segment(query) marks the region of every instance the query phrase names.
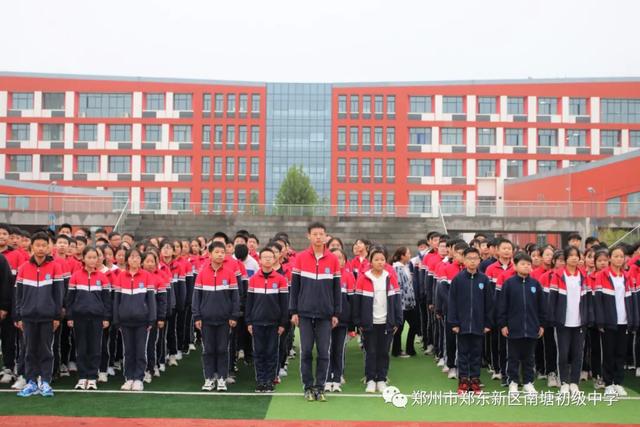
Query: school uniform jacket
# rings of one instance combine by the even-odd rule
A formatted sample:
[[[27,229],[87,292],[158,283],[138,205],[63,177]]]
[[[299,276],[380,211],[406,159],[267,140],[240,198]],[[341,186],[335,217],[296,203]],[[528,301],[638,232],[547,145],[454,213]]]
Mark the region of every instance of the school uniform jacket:
[[[164,271],[169,271],[172,278],[171,283],[172,295],[173,299],[172,303],[176,311],[183,311],[186,303],[186,296],[187,292],[186,285],[186,278],[187,272],[185,269],[185,265],[177,259],[175,259],[168,263],[160,263],[165,265]]]
[[[5,256],[0,253],[0,310],[11,312],[13,298],[12,297],[14,285],[14,282],[11,270],[11,267]]]
[[[114,295],[113,302],[113,323],[117,325],[130,326],[151,326],[156,320],[157,310],[156,305],[154,279],[151,273],[141,269],[134,274],[129,271],[120,271],[114,281],[113,286]]]
[[[435,304],[437,281],[437,271],[438,265],[444,260],[439,254],[436,249],[425,256],[425,262],[426,266],[425,275],[424,289],[427,305],[431,305]]]
[[[272,325],[276,324],[283,327],[288,323],[288,286],[286,278],[274,270],[266,275],[260,268],[249,280],[246,304],[245,320],[247,325]]]
[[[567,299],[567,288],[565,276],[570,274],[565,268],[552,275],[549,291],[548,310],[548,323],[553,326],[564,326],[566,321]],[[592,325],[594,317],[590,291],[585,274],[578,270],[575,272],[580,278],[580,316],[581,326]]]
[[[454,260],[453,262],[442,265],[439,274],[442,275],[438,279],[437,297],[435,307],[436,313],[442,316],[446,315],[448,311],[448,302],[451,282],[463,268],[463,266]]]
[[[222,265],[215,271],[209,263],[202,268],[197,276],[195,284],[192,305],[193,317],[195,321],[199,320],[208,325],[221,325],[226,323],[230,320],[238,320],[240,313],[238,283],[238,279],[233,270],[231,270]]]
[[[306,250],[297,254],[292,274],[292,280],[289,309],[292,315],[297,314],[302,317],[321,319],[330,319],[334,316],[339,317],[341,310],[341,290],[340,281],[341,273],[339,262],[335,255],[326,250],[319,259],[316,259],[312,246]]]
[[[349,326],[352,322],[352,305],[355,294],[356,286],[356,280],[353,274],[344,268],[341,271],[340,283],[342,304],[341,308],[341,312],[339,316],[339,322],[340,326]]]
[[[72,274],[69,282],[69,286],[66,297],[66,316],[68,319],[75,320],[83,318],[95,318],[105,320],[111,320],[111,285],[107,276],[98,271],[90,272],[83,268]]]
[[[608,267],[597,273],[595,284],[595,299],[594,304],[595,310],[595,322],[598,328],[615,329],[618,327],[617,320],[617,313],[615,295],[615,290],[611,276],[615,273]],[[626,272],[622,272],[625,282],[625,296],[624,300],[627,317],[627,326],[630,331],[636,330],[638,326],[637,299],[637,291],[634,289],[632,281]]]
[[[354,324],[366,330],[373,328],[374,285],[367,273],[359,276],[356,282],[356,288],[352,306],[353,318]],[[389,331],[396,327],[400,327],[403,321],[403,314],[401,304],[401,292],[396,278],[387,273],[386,278],[387,304],[386,329]]]
[[[167,305],[168,289],[171,279],[158,270],[151,273],[153,279],[154,287],[156,298],[156,321],[165,321],[167,317],[168,313]]]
[[[46,256],[42,264],[38,265],[34,256],[19,268],[16,279],[16,311],[13,317],[18,321],[23,320],[40,322],[56,320],[61,320],[64,292],[63,274],[60,265],[54,261],[51,256]]]
[[[452,328],[456,326],[460,328],[459,334],[463,334],[484,335],[484,328],[492,328],[493,310],[493,297],[490,292],[489,285],[489,279],[485,274],[478,272],[471,274],[467,269],[463,269],[454,278],[451,282],[449,293],[449,298],[447,316],[448,327]]]
[[[538,338],[539,328],[545,325],[546,313],[546,308],[542,288],[539,282],[528,275],[525,279],[517,275],[510,278],[501,286],[496,286],[497,304],[497,327],[501,329],[506,326],[509,328],[508,339],[534,338]]]

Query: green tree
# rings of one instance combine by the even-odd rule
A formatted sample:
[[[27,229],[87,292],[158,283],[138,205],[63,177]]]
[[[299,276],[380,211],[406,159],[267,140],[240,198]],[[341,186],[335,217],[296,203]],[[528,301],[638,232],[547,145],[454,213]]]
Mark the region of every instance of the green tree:
[[[314,205],[318,203],[318,195],[311,183],[310,178],[306,175],[301,167],[295,165],[290,167],[284,179],[276,196],[275,202],[278,213],[283,214],[287,213],[291,214],[306,215],[312,214]],[[292,205],[300,206],[300,208],[291,208]]]

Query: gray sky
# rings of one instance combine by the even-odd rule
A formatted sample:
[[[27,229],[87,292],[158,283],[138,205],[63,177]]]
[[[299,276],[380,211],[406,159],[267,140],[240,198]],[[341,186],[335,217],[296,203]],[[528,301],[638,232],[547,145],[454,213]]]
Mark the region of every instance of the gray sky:
[[[495,0],[433,1],[329,0],[315,1],[293,0],[200,1],[190,0],[117,0],[101,1],[75,0],[20,0],[1,2],[0,15],[4,17],[0,30],[0,71],[15,71],[262,81],[317,82],[449,80],[468,79],[640,76],[640,51],[637,32],[640,1],[550,0]]]

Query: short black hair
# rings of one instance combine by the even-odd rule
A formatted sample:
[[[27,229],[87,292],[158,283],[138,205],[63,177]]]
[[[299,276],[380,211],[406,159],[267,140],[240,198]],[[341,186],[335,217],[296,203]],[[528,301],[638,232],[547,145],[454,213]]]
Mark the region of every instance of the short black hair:
[[[225,244],[227,244],[231,243],[229,236],[225,233],[221,231],[218,231],[214,233],[211,240],[218,239],[216,238],[220,238],[224,239]]]
[[[427,232],[426,239],[429,240],[430,240],[434,238],[438,238],[440,237],[440,233],[436,231],[432,231],[428,233]]]
[[[142,252],[136,248],[134,247],[135,248],[131,248],[126,251],[124,261],[125,259],[125,263],[128,263],[129,257],[135,253],[137,253],[141,258],[141,262],[142,260]]]
[[[58,230],[59,230],[63,228],[69,228],[67,229],[72,230],[73,226],[72,228],[71,224],[67,223],[65,223],[61,224],[58,228]]]
[[[249,230],[242,229],[241,230],[237,230],[235,234],[236,236],[240,235],[244,237],[246,238],[244,239],[248,239],[250,234],[248,231]]]
[[[280,252],[282,252],[283,248],[283,246],[279,243],[275,241],[269,241],[265,247],[266,248],[275,248]]]
[[[105,229],[101,227],[101,228],[96,229],[95,231],[96,235],[98,233],[105,233],[105,234],[107,233],[106,229]]]
[[[514,264],[518,264],[521,261],[525,261],[531,263],[532,263],[532,258],[525,252],[521,252],[523,251],[516,253],[515,257],[514,258]]]
[[[241,261],[243,261],[247,258],[249,251],[248,247],[243,244],[239,244],[235,246],[234,251],[235,258]]]
[[[212,252],[217,248],[225,249],[226,251],[226,246],[222,242],[216,241],[209,243],[208,250],[210,252]]]
[[[266,246],[259,251],[259,256],[261,256],[263,252],[270,252],[275,258],[275,253],[273,252],[272,247],[268,246]]]
[[[577,248],[573,246],[566,246],[563,251],[563,253],[565,261],[567,260],[570,255],[571,255],[574,251],[579,258],[580,256],[580,250]]]
[[[326,227],[323,223],[319,222],[314,222],[310,224],[309,225],[307,228],[308,233],[309,233],[314,229],[321,229],[326,232]]]
[[[455,244],[453,247],[454,251],[465,250],[468,248],[469,248],[469,246],[466,242],[462,241],[460,241],[456,243]]]
[[[260,242],[258,238],[255,234],[249,234],[247,237],[247,242],[250,239],[254,239],[256,242],[257,243],[259,244]]]
[[[131,237],[133,241],[134,239],[135,241],[135,237],[132,233],[126,232],[122,234],[122,237],[127,236]]]
[[[7,231],[8,234],[11,234],[11,228],[8,224],[4,223],[0,223],[0,230],[4,230]]]
[[[428,245],[428,243],[427,239],[421,239],[417,242],[416,246],[427,245]]]
[[[233,241],[235,242],[235,240],[239,238],[243,240],[244,240],[245,243],[248,242],[248,238],[245,234],[237,233],[234,237]]]
[[[575,233],[570,233],[568,236],[567,241],[575,240],[582,241],[582,239],[581,234],[573,232]]]
[[[595,242],[599,242],[599,240],[598,238],[593,236],[590,236],[585,239],[585,245],[591,245],[597,243]]]
[[[116,232],[117,231],[113,231],[108,234],[108,238],[110,241],[112,237],[116,236],[120,236],[120,233]]]
[[[82,242],[86,245],[88,242],[87,238],[83,236],[78,236],[74,238],[77,243],[79,241]]]
[[[55,242],[56,242],[61,239],[67,241],[67,243],[71,243],[71,238],[69,238],[69,236],[62,234],[60,234],[55,237]]]
[[[88,239],[91,238],[92,234],[91,230],[87,227],[83,227],[79,229],[85,233],[85,235]]]
[[[505,243],[510,245],[513,250],[514,248],[514,244],[508,239],[501,237],[499,238],[497,238],[496,241],[495,247],[497,248],[501,246],[502,244],[506,244]]]
[[[50,239],[48,234],[44,232],[40,231],[35,233],[31,236],[31,241],[34,242],[37,240],[43,240],[47,242],[48,244]]]
[[[463,255],[466,256],[469,254],[475,253],[476,254],[480,257],[480,253],[478,249],[472,246],[469,246],[464,250]]]

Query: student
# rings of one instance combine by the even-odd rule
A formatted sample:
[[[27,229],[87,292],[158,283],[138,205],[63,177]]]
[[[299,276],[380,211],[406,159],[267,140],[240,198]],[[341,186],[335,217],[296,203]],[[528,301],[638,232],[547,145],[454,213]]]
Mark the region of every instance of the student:
[[[607,249],[602,249],[592,246],[588,252],[586,258],[589,259],[589,254],[592,254],[593,260],[593,269],[587,272],[587,284],[590,290],[593,308],[594,322],[593,326],[589,327],[588,337],[590,344],[590,349],[589,353],[591,373],[594,383],[594,389],[605,389],[605,384],[602,378],[602,335],[597,326],[595,316],[596,283],[598,273],[608,267],[609,263],[609,253]]]
[[[292,349],[294,336],[294,327],[290,320],[290,315],[288,315],[288,320],[285,324],[285,330],[281,337],[280,336],[278,353],[279,357],[279,363],[278,361],[279,371],[275,382],[279,382],[281,378],[288,375],[288,357]],[[290,292],[291,276],[291,270],[286,271],[281,263],[283,247],[278,243],[271,241],[264,247],[271,249],[274,254],[275,259],[273,267],[273,270],[284,276],[287,281],[289,290]],[[287,302],[287,308],[289,305],[289,294],[286,294]]]
[[[523,380],[525,393],[536,393],[533,383],[534,379],[534,353],[537,340],[544,335],[544,324],[546,316],[545,302],[541,285],[538,281],[530,277],[531,267],[531,257],[523,252],[516,254],[515,261],[516,275],[506,280],[503,286],[496,289],[497,298],[497,326],[507,341],[507,360],[506,371],[510,394],[518,394],[518,384],[520,377],[520,368],[522,368]]]
[[[355,279],[352,273],[347,270],[347,259],[346,254],[341,248],[335,248],[330,250],[338,259],[340,267],[340,283],[341,287],[342,307],[339,317],[339,322],[337,326],[332,329],[331,336],[330,361],[328,375],[328,379],[325,385],[325,392],[342,392],[341,386],[344,379],[345,358],[344,356],[348,330],[353,320],[351,307],[355,293]]]
[[[396,251],[392,258],[392,263],[397,275],[402,297],[403,321],[398,331],[394,336],[392,348],[392,355],[404,358],[416,355],[414,344],[415,338],[420,331],[420,320],[416,302],[416,291],[417,283],[413,283],[413,277],[410,273],[409,267],[411,256],[411,252],[409,248],[405,247],[400,247]],[[406,352],[402,352],[402,332],[406,321],[410,327],[406,338]]]
[[[553,276],[550,286],[548,312],[549,323],[555,326],[555,336],[558,353],[558,367],[561,385],[559,393],[576,395],[580,391],[578,386],[582,367],[586,327],[591,322],[593,317],[586,277],[580,270],[578,266],[579,259],[579,249],[574,246],[569,246],[564,249],[565,268]]]
[[[568,246],[572,246],[578,249],[580,249],[582,238],[579,233],[570,233],[568,237]]]
[[[77,364],[79,380],[74,388],[81,390],[96,390],[101,353],[102,330],[108,328],[111,317],[111,288],[108,277],[98,270],[98,253],[95,248],[87,246],[83,251],[83,267],[71,275],[67,297],[67,327],[72,328],[77,350]]]
[[[433,349],[432,353],[439,361],[438,367],[444,366],[443,349],[443,327],[442,320],[436,318],[435,305],[436,293],[438,282],[438,268],[440,264],[444,262],[449,252],[448,241],[448,236],[438,234],[438,242],[435,247],[435,251],[430,252],[425,258],[424,289],[426,296],[426,308],[428,311],[429,330],[431,334],[431,339],[433,343]]]
[[[364,340],[366,393],[384,392],[387,386],[387,375],[389,367],[389,353],[391,342],[402,321],[402,313],[400,289],[396,278],[385,269],[386,256],[384,251],[376,248],[372,250],[369,261],[372,268],[358,277],[356,284],[356,292],[353,307],[354,322],[359,328]]]
[[[300,328],[300,360],[302,381],[304,386],[304,398],[308,401],[327,401],[324,391],[329,365],[331,330],[338,326],[341,308],[340,266],[337,257],[325,249],[326,227],[320,223],[313,223],[308,226],[308,238],[311,244],[310,248],[296,255],[293,272],[289,306],[292,323]],[[317,348],[316,376],[314,381],[312,369],[314,344]]]
[[[216,391],[227,391],[226,379],[229,374],[229,341],[230,329],[236,326],[239,310],[238,282],[234,271],[223,265],[226,253],[225,243],[213,242],[209,245],[210,262],[203,267],[196,278],[192,304],[194,322],[196,329],[201,330],[203,347],[202,360],[205,379],[202,391],[212,391],[215,387]]]
[[[108,316],[109,326],[102,329],[101,350],[101,355],[98,376],[98,383],[107,383],[109,375],[115,375],[115,371],[112,365],[110,367],[110,344],[109,339],[111,329],[115,329],[112,324],[112,310],[111,308],[107,314]],[[109,307],[112,307],[113,295],[113,288],[112,284],[114,280],[115,274],[106,263],[111,263],[105,254],[111,250],[108,246],[103,244],[102,246],[96,246],[96,250],[98,255],[98,261],[96,270],[102,273],[110,284],[109,289],[108,301]]]
[[[15,303],[14,292],[16,274],[23,262],[20,252],[9,245],[10,232],[10,227],[6,224],[0,224],[0,253],[7,262],[10,276],[6,277],[6,270],[0,280],[0,293],[3,301],[0,305],[0,336],[3,364],[5,368],[0,376],[0,384],[6,384],[11,383],[14,378],[14,371],[16,371],[16,360],[19,356],[16,341],[18,334],[13,322],[14,312],[13,308]],[[21,390],[26,384],[22,371],[15,374],[21,375],[16,381],[16,389]]]
[[[157,348],[159,331],[164,329],[167,312],[167,290],[170,282],[170,278],[164,275],[158,270],[159,260],[157,254],[151,250],[143,254],[142,259],[142,268],[152,276],[156,299],[156,322],[150,330],[146,348],[147,362],[144,380],[145,383],[151,383],[154,376],[159,378],[160,374],[158,363],[158,353]]]
[[[480,376],[482,364],[482,350],[484,339],[484,335],[490,332],[492,324],[493,297],[488,286],[489,280],[487,276],[477,270],[481,260],[479,251],[475,248],[466,248],[463,253],[464,264],[465,268],[451,281],[447,314],[448,326],[457,337],[457,366],[459,382],[458,393],[462,394],[470,391],[476,394],[481,394]]]
[[[363,239],[357,239],[353,246],[353,252],[355,256],[350,262],[350,269],[354,275],[357,280],[358,275],[362,274],[370,268],[368,260],[369,259],[368,255],[369,247],[371,246],[371,242],[367,240]]]
[[[183,318],[185,309],[187,288],[186,281],[187,272],[184,265],[178,258],[182,252],[176,253],[176,247],[179,247],[181,252],[181,244],[177,241],[170,241],[165,239],[160,244],[160,259],[166,271],[170,272],[171,276],[172,307],[172,311],[168,319],[166,335],[168,359],[168,366],[178,366],[178,362],[182,357],[182,353],[179,347],[179,337],[182,338],[182,332],[179,332],[179,326],[178,317]]]
[[[625,360],[627,353],[627,335],[637,328],[638,319],[633,297],[634,290],[632,280],[624,270],[625,254],[623,247],[618,245],[609,249],[610,263],[609,267],[597,273],[595,285],[595,322],[603,336],[603,378],[605,385],[605,395],[628,396],[623,386]]]
[[[274,392],[274,379],[278,374],[278,355],[279,339],[285,331],[285,325],[288,321],[288,284],[286,278],[272,269],[276,259],[272,250],[265,248],[259,252],[260,268],[249,280],[246,307],[246,319],[247,329],[252,338],[253,357],[256,379],[256,392]]]
[[[53,372],[53,354],[52,349],[54,332],[59,328],[62,315],[64,292],[63,274],[59,264],[49,255],[50,249],[49,236],[41,231],[31,236],[33,254],[29,261],[19,268],[16,279],[15,298],[16,309],[15,316],[15,325],[24,335],[25,353],[25,375],[27,382],[26,386],[17,394],[21,397],[27,397],[37,394],[47,397],[53,396],[53,391],[50,385]],[[40,386],[36,385],[40,376]]]
[[[144,387],[143,381],[146,367],[146,346],[150,329],[156,320],[156,303],[154,279],[149,273],[141,268],[142,257],[138,249],[129,249],[124,257],[128,269],[120,272],[114,281],[113,318],[113,323],[118,326],[122,334],[124,359],[124,365],[123,369],[125,381],[120,390],[131,391],[143,391]]]
[[[498,260],[496,255],[497,249],[497,244],[499,243],[499,239],[490,239],[487,244],[487,252],[486,256],[480,264],[479,269],[480,272],[485,273],[487,268]]]

